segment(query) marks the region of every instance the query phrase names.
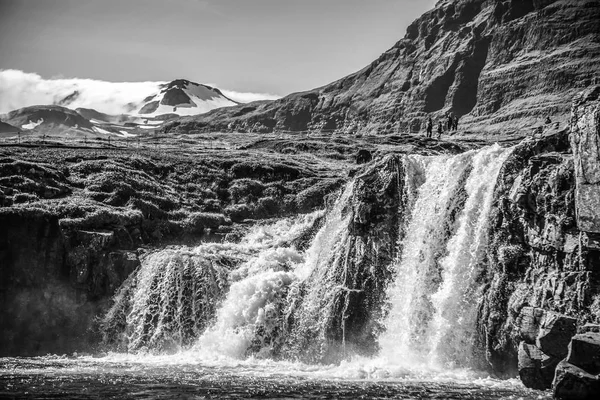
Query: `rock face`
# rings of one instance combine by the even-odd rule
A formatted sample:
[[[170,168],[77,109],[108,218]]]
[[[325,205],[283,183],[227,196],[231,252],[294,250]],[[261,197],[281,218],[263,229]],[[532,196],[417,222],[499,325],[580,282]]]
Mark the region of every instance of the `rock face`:
[[[518,350],[518,365],[519,375],[524,384],[528,387],[544,390],[551,387],[556,366],[568,353],[568,346],[571,339],[576,332],[576,319],[558,313],[546,311],[540,308],[526,306],[522,308],[515,322],[515,326],[521,339]]]
[[[579,229],[589,232],[600,233],[600,85],[584,92],[574,100],[572,117],[571,140],[574,155],[577,161],[575,165],[576,175],[576,185],[575,198],[577,213],[577,222]]]
[[[182,119],[165,126],[164,132],[240,131],[269,132],[276,130],[375,133],[403,132],[424,130],[426,117],[430,115],[436,120],[451,112],[460,117],[460,128],[466,130],[513,131],[542,126],[546,116],[550,115],[552,122],[564,126],[568,120],[571,100],[576,93],[597,81],[597,64],[600,58],[600,3],[594,0],[524,0],[520,1],[444,0],[409,26],[405,37],[364,69],[320,88],[290,95],[272,102],[258,102],[214,111],[202,116]]]
[[[389,156],[371,166],[356,178],[351,197],[342,212],[349,215],[346,238],[331,253],[330,259],[318,266],[308,279],[300,284],[297,297],[290,306],[290,311],[286,317],[284,337],[278,352],[284,358],[299,358],[306,362],[335,362],[344,358],[346,352],[357,354],[372,355],[377,351],[377,338],[382,329],[381,322],[385,297],[384,289],[392,277],[389,267],[397,254],[397,240],[403,233],[399,227],[403,225],[398,215],[403,206],[402,195],[404,188],[402,159],[397,156]],[[340,258],[335,254],[344,254]],[[331,287],[339,288],[332,291]]]
[[[488,252],[490,273],[490,288],[482,305],[480,319],[483,329],[487,360],[498,374],[511,374],[511,367],[518,357],[519,372],[526,385],[537,388],[549,388],[553,374],[548,374],[560,360],[567,359],[558,366],[553,386],[559,398],[582,398],[577,385],[583,388],[595,387],[593,380],[596,372],[591,361],[581,361],[581,365],[570,364],[571,351],[592,346],[589,342],[576,335],[578,326],[582,326],[580,333],[594,332],[598,323],[600,304],[600,269],[600,248],[594,222],[599,209],[595,205],[597,199],[576,195],[581,185],[589,185],[591,191],[596,189],[593,181],[584,180],[585,171],[595,171],[600,161],[597,156],[588,157],[597,150],[581,146],[583,142],[595,139],[597,125],[591,123],[597,116],[597,89],[592,88],[574,101],[573,112],[573,126],[570,140],[574,154],[570,156],[566,131],[536,142],[524,142],[515,149],[512,156],[505,165],[504,174],[496,190],[499,202],[492,242]],[[576,383],[581,366],[590,369],[581,383]]]
[[[550,389],[554,377],[555,369],[558,363],[558,360],[544,353],[537,346],[521,342],[518,352],[518,362],[519,376],[521,380],[526,387],[542,390]]]

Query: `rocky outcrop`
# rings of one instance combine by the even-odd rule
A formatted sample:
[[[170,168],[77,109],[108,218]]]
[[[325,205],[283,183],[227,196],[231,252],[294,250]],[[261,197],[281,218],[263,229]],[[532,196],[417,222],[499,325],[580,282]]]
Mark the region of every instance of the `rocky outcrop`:
[[[584,92],[574,100],[571,133],[571,142],[575,159],[576,183],[575,198],[577,214],[577,223],[580,230],[595,233],[600,233],[600,85]]]
[[[586,332],[574,336],[571,341],[568,354],[566,361],[573,365],[583,369],[589,373],[595,375],[600,374],[600,333],[592,332]]]
[[[356,177],[348,203],[343,205],[342,213],[346,216],[347,226],[335,228],[348,232],[323,263],[319,264],[309,278],[299,284],[297,297],[293,299],[286,317],[284,337],[278,353],[285,358],[299,358],[306,362],[337,362],[349,354],[373,355],[378,350],[377,337],[383,329],[381,325],[384,313],[385,289],[392,276],[389,267],[397,256],[397,240],[405,233],[401,231],[404,184],[402,159],[397,156],[388,156],[372,165]]]
[[[560,399],[596,399],[600,393],[600,332],[600,325],[592,324],[586,324],[580,329],[580,333],[574,336],[569,345],[567,357],[557,366],[553,386],[555,398]]]
[[[599,321],[600,289],[600,248],[594,222],[599,209],[595,205],[596,199],[576,194],[583,185],[589,191],[596,190],[594,181],[585,180],[597,167],[598,159],[594,148],[590,149],[582,144],[595,140],[597,115],[597,89],[590,89],[574,101],[570,143],[573,147],[573,155],[569,154],[570,146],[565,132],[549,136],[540,141],[525,141],[516,148],[506,164],[497,188],[499,206],[494,221],[492,245],[488,248],[488,264],[490,271],[490,286],[480,311],[483,341],[488,362],[498,374],[513,374],[511,365],[518,365],[523,382],[530,387],[549,389],[555,366],[566,357],[558,368],[564,367],[554,380],[554,388],[574,387],[576,376],[583,376],[568,364],[569,352],[573,344],[585,346],[576,336],[577,326],[588,326],[591,331]],[[586,387],[592,383],[580,383]],[[567,399],[571,395],[559,395]]]
[[[165,126],[164,132],[231,132],[312,131],[358,133],[416,132],[423,129],[427,115],[441,120],[448,111],[460,117],[460,130],[517,131],[524,133],[530,128],[541,127],[548,115],[563,128],[568,122],[571,100],[576,93],[597,81],[596,66],[600,58],[600,3],[594,0],[495,1],[475,0],[444,0],[410,25],[404,38],[362,70],[323,87],[290,95],[272,102],[258,102],[225,109],[219,109],[202,116],[181,119]]]
[[[598,377],[590,374],[580,368],[563,360],[558,366],[556,370],[556,375],[553,384],[553,391],[555,399],[566,400],[596,400],[600,391],[600,381]]]
[[[569,342],[576,331],[576,320],[567,316],[528,306],[522,309],[516,321],[516,327],[522,339],[518,349],[518,365],[519,375],[523,383],[528,387],[543,390],[551,388],[556,366],[567,354]]]
[[[542,352],[537,346],[521,342],[518,351],[518,362],[519,376],[521,380],[526,387],[532,388],[540,390],[545,390],[550,388],[554,377],[555,369],[559,361],[557,359]]]

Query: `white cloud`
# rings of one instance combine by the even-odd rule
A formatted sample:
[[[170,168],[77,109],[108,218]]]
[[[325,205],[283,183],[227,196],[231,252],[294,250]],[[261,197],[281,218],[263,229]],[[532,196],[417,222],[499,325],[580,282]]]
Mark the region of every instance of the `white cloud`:
[[[35,73],[29,73],[18,70],[10,69],[8,70],[0,70],[0,114],[6,113],[12,110],[33,105],[40,105],[57,104],[63,99],[77,92],[77,96],[67,106],[71,108],[92,108],[108,114],[116,114],[127,113],[140,106],[145,97],[159,92],[159,85],[166,82],[110,82],[88,79],[72,78],[46,79]],[[246,102],[267,99],[275,99],[280,97],[272,94],[250,93],[222,90],[226,96],[239,102]]]
[[[264,93],[260,93],[240,92],[222,89],[220,89],[223,94],[227,97],[235,101],[242,103],[246,103],[259,100],[275,100],[280,98],[280,96],[274,94]],[[214,84],[210,86],[215,86]]]
[[[158,85],[162,82],[108,82],[96,80],[75,78],[65,79],[45,79],[34,73],[28,73],[18,70],[0,70],[0,113],[5,113],[15,109],[33,105],[57,104],[63,99],[78,91],[76,98],[69,104],[69,108],[93,108],[99,111],[111,114],[118,114],[130,111],[129,103],[139,104],[145,97],[158,91]]]

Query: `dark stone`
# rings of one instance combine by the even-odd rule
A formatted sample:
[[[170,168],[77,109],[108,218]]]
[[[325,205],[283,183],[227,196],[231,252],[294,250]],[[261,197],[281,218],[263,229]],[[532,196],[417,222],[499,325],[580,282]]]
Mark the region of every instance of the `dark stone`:
[[[547,312],[544,317],[540,326],[539,333],[536,340],[536,345],[546,354],[562,359],[568,354],[568,345],[571,339],[576,333],[576,319],[556,313],[551,312]]]
[[[583,370],[563,360],[558,365],[556,369],[556,374],[553,383],[553,394],[556,399],[567,400],[597,400],[600,395],[600,381],[598,377],[590,374]]]
[[[166,91],[163,98],[160,103],[164,105],[168,105],[174,107],[180,105],[194,105],[190,98],[182,89],[178,88],[171,88]]]
[[[527,306],[522,308],[515,324],[522,338],[528,343],[533,343],[536,341],[541,323],[544,315],[544,310],[534,307]]]
[[[569,346],[569,352],[566,361],[582,369],[591,374],[596,375],[600,374],[600,333],[588,332],[589,333],[579,334],[573,337]]]
[[[528,344],[521,342],[519,346],[518,355],[518,365],[519,375],[523,384],[527,387],[540,390],[545,390],[551,387],[556,366],[560,360],[542,353],[535,345]]]
[[[356,162],[357,164],[361,164],[369,162],[372,160],[372,155],[370,151],[365,149],[360,149],[357,154],[356,157]]]

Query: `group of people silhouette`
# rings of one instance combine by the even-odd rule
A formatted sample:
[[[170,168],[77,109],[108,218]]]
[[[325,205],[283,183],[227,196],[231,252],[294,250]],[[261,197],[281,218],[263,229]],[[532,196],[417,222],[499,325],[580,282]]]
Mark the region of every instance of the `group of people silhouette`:
[[[457,131],[458,129],[459,117],[454,115],[451,113],[447,113],[445,117],[445,122],[441,118],[438,122],[437,129],[438,139],[444,132],[444,131],[448,132],[453,131]],[[426,123],[426,128],[427,138],[433,138],[433,120],[430,115]]]

